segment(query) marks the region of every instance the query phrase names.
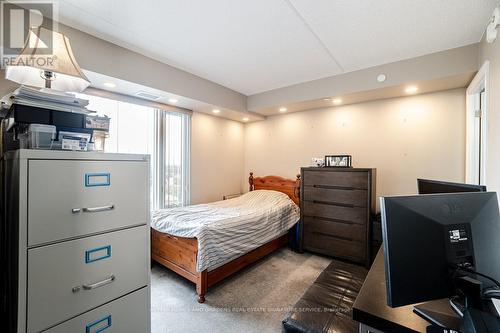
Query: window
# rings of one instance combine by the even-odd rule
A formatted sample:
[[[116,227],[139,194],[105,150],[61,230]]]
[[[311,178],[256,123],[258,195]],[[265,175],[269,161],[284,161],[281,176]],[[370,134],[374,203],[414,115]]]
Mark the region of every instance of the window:
[[[78,94],[78,96],[89,100],[89,109],[97,111],[97,115],[105,115],[111,118],[109,135],[105,143],[105,152],[120,153],[126,153],[149,154],[151,158],[151,209],[158,209],[188,205],[190,200],[189,167],[189,161],[190,115],[183,113],[172,112],[141,105],[90,95]]]
[[[156,207],[161,208],[181,206],[189,204],[189,142],[190,116],[181,114],[157,110],[155,125],[156,124],[157,141],[155,147],[155,161],[156,165],[154,187]]]

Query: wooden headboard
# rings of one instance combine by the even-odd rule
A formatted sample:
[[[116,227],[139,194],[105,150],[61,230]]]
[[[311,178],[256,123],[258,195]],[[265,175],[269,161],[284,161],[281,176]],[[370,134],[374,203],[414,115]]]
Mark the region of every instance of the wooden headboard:
[[[249,181],[249,191],[258,190],[272,190],[281,192],[287,194],[298,206],[300,199],[300,175],[296,175],[296,180],[287,179],[282,177],[276,176],[254,177],[252,172],[250,172]]]

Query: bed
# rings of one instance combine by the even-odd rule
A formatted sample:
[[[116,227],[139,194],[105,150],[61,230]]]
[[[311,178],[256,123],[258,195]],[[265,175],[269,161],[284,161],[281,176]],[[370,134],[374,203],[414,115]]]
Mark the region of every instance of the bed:
[[[152,214],[151,231],[151,259],[157,262],[196,284],[199,303],[203,303],[208,288],[263,257],[288,244],[288,230],[299,221],[300,174],[293,180],[276,176],[256,177],[250,172],[249,181],[249,192],[241,197],[218,202],[156,211]]]

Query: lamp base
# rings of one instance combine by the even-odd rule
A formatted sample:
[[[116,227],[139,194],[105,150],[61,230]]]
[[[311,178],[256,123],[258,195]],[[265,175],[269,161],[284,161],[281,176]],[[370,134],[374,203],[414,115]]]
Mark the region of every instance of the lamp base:
[[[46,88],[50,89],[52,85],[52,82],[56,77],[55,73],[51,71],[46,70],[42,70],[40,74],[41,78],[45,80],[45,88]]]

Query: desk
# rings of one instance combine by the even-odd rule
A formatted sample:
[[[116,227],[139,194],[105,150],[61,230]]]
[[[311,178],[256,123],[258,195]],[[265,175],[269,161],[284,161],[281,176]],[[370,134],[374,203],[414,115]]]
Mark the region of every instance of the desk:
[[[353,306],[353,319],[360,323],[360,332],[366,332],[405,333],[425,332],[429,323],[414,313],[413,312],[413,305],[404,306],[396,308],[392,308],[387,305],[383,248],[381,247]],[[448,308],[448,299],[439,300],[444,308]],[[450,308],[450,314],[454,314]]]

